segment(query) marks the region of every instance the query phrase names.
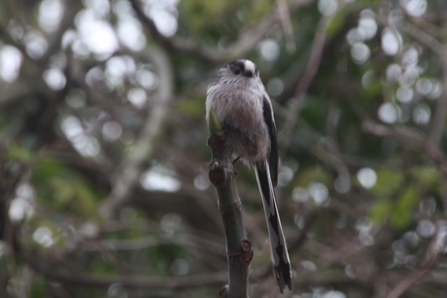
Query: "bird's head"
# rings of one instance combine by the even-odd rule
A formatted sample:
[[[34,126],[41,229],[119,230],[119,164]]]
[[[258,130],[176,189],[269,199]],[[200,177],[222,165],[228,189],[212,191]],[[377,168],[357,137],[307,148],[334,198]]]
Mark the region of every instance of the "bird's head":
[[[221,84],[219,83],[228,84],[239,84],[250,85],[250,82],[254,82],[259,80],[259,71],[255,64],[252,61],[244,59],[240,59],[235,61],[228,63],[222,66],[217,75],[213,84]]]
[[[227,68],[227,72],[232,75],[235,76],[240,76],[248,78],[254,78],[259,77],[259,71],[255,64],[252,61],[243,59],[239,59],[239,60],[234,61],[223,66],[223,68]]]

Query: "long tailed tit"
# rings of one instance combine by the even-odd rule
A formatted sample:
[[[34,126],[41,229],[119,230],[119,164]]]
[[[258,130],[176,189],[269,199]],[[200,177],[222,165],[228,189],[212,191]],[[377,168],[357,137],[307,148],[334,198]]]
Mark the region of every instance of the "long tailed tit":
[[[259,76],[259,71],[255,64],[249,60],[238,60],[222,66],[207,93],[206,106],[207,122],[212,105],[217,117],[223,128],[229,132],[229,141],[233,148],[235,158],[240,158],[244,163],[254,166],[266,216],[271,247],[271,255],[275,274],[281,293],[286,285],[291,289],[291,267],[287,248],[278,211],[274,188],[277,184],[279,159],[278,155],[276,129],[271,101]]]

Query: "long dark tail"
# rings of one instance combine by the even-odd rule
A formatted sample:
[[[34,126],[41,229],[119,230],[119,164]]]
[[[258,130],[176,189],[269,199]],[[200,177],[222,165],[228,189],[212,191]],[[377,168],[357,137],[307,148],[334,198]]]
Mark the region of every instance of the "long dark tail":
[[[286,285],[291,291],[291,269],[289,256],[278,211],[275,193],[270,174],[270,170],[267,162],[264,170],[258,165],[255,170],[258,184],[263,201],[264,209],[267,221],[271,248],[271,256],[274,267],[275,276],[279,285],[281,293]]]

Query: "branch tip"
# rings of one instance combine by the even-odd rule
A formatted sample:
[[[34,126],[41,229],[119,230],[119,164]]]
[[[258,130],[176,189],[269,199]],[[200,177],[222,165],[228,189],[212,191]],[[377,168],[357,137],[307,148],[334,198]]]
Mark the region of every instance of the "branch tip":
[[[228,296],[227,294],[228,292],[228,285],[225,285],[219,292],[219,297],[220,297],[224,298]]]

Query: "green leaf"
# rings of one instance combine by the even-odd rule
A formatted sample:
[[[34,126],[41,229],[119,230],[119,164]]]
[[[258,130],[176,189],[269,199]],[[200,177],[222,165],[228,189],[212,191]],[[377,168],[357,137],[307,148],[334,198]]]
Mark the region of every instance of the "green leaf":
[[[221,129],[221,125],[217,117],[214,112],[214,106],[211,106],[211,108],[208,117],[208,124],[209,132],[211,133],[213,132]]]
[[[436,169],[434,166],[428,166],[424,167],[416,167],[412,168],[411,173],[411,174],[416,180],[420,182],[426,187],[430,187],[436,183],[438,181],[440,174]]]
[[[7,155],[8,159],[17,160],[26,162],[30,162],[32,159],[32,152],[20,146],[16,143],[11,143],[7,148]]]
[[[370,191],[375,195],[379,197],[391,197],[397,190],[400,186],[403,181],[404,177],[402,172],[400,171],[388,168],[381,168],[376,171],[377,176],[377,180],[375,185]]]
[[[420,200],[418,190],[413,186],[409,186],[400,196],[397,201],[395,205],[394,211],[391,218],[391,224],[397,228],[406,228],[411,221],[413,217],[414,209],[417,205]]]
[[[382,223],[388,220],[390,220],[391,225],[398,229],[402,229],[407,227],[412,221],[414,213],[414,210],[420,200],[419,192],[417,188],[411,185],[402,192],[396,201],[394,201],[389,197],[380,200],[375,203],[369,215],[371,220],[376,223]]]
[[[37,275],[33,276],[32,282],[32,286],[30,288],[30,292],[29,297],[34,298],[36,298],[45,297],[46,295],[48,285],[47,284],[47,280],[43,275],[35,274]]]
[[[331,174],[327,171],[324,169],[320,167],[309,167],[299,173],[294,180],[295,181],[294,186],[295,187],[299,186],[302,187],[307,188],[310,183],[313,182],[319,182],[326,185],[331,185],[332,181]]]
[[[393,209],[393,205],[389,198],[385,199],[383,199],[376,202],[373,206],[371,211],[369,215],[369,218],[375,223],[379,224],[384,222],[389,219],[392,213]]]
[[[204,99],[203,97],[194,97],[196,98],[191,98],[187,100],[181,101],[178,103],[177,108],[180,112],[184,114],[189,115],[198,119],[203,119],[203,116],[205,112],[205,108]]]
[[[97,203],[99,195],[94,190],[87,180],[67,166],[54,159],[48,158],[39,160],[34,166],[32,181],[36,188],[37,199],[50,205],[54,208],[58,208],[63,212],[72,212],[83,217],[95,217],[97,214]]]
[[[344,8],[339,11],[336,14],[332,19],[327,26],[326,31],[329,37],[330,36],[335,35],[342,27],[345,24],[347,15],[349,11],[349,10]]]

